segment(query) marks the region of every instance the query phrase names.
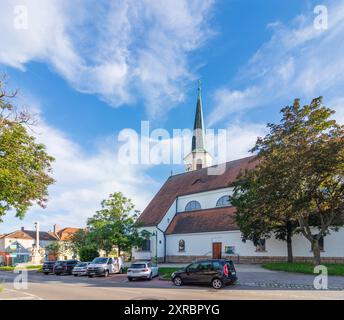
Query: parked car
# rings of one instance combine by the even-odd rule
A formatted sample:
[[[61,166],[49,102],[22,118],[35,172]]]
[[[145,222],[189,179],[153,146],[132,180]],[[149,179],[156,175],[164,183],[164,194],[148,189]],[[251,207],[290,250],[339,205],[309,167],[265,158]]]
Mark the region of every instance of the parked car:
[[[225,285],[234,284],[237,280],[236,270],[233,261],[229,260],[221,259],[211,259],[207,260],[198,261],[189,265],[183,269],[179,271],[174,272],[171,278],[173,282],[176,286],[181,286],[181,285],[190,283],[197,284],[207,284],[211,285],[215,289],[219,289]]]
[[[42,272],[46,275],[48,275],[50,273],[54,273],[54,266],[56,262],[57,261],[45,261],[43,264],[42,268]]]
[[[118,273],[122,273],[123,271],[123,263],[122,258],[118,257],[119,258],[114,258],[98,257],[93,260],[87,267],[87,273],[88,277],[99,276],[103,276],[107,277],[111,274]]]
[[[73,268],[80,262],[77,260],[63,260],[61,261],[57,261],[55,265],[54,266],[54,274],[58,275],[67,274],[72,274]]]
[[[87,274],[87,266],[91,263],[89,262],[80,262],[73,268],[72,273],[75,276],[86,276]]]
[[[134,279],[151,279],[159,274],[159,270],[157,265],[150,262],[136,262],[131,264],[127,271],[127,276],[129,281],[131,281]]]

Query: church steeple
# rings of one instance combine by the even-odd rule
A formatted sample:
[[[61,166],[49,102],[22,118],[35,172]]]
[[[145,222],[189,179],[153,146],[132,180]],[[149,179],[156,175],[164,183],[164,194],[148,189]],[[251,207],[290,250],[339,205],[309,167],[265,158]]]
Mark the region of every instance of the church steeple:
[[[196,111],[194,123],[192,140],[191,153],[185,158],[186,170],[188,171],[202,169],[200,168],[211,166],[212,162],[212,158],[208,152],[206,151],[205,134],[204,120],[203,113],[202,98],[201,89],[201,82],[199,79],[198,86],[198,93],[196,107]]]
[[[201,86],[201,80],[199,80],[198,85],[198,94],[196,106],[196,111],[194,123],[192,142],[192,152],[199,151],[204,151],[205,149],[205,135],[204,126],[203,109],[202,105]]]

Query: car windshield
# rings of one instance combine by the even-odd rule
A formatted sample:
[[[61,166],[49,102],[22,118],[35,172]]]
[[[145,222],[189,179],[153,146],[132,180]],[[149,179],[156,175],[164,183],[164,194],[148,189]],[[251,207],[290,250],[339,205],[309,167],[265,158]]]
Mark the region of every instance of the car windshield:
[[[109,259],[105,258],[96,258],[91,262],[94,264],[103,264],[107,263],[107,260]]]
[[[78,267],[83,267],[87,266],[87,263],[79,263],[75,266]]]
[[[146,264],[133,264],[129,267],[132,269],[139,269],[146,268]]]

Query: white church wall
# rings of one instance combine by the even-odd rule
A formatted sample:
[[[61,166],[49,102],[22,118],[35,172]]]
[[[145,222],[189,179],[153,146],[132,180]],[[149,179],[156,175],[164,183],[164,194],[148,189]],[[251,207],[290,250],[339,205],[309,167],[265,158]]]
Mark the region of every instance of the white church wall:
[[[175,200],[168,210],[164,217],[163,218],[158,225],[158,228],[162,230],[162,231],[166,231],[166,230],[170,223],[173,219],[176,213],[176,203],[177,201]],[[178,201],[179,203],[179,198]]]
[[[231,231],[227,232],[215,232],[192,234],[169,235],[166,237],[167,247],[167,256],[212,256],[212,242],[222,242],[222,254],[225,255],[225,246],[231,246],[235,247],[235,253],[240,256],[257,257],[287,257],[287,249],[286,242],[271,238],[266,240],[266,251],[262,252],[257,252],[255,247],[252,241],[246,241],[245,244],[242,240],[240,231]],[[322,257],[344,257],[344,228],[342,228],[337,232],[333,232],[325,237],[324,242],[324,250],[322,253]],[[312,257],[311,245],[308,240],[301,235],[295,235],[293,238],[293,253],[295,257]],[[185,252],[179,252],[179,240],[185,240]]]
[[[233,191],[233,188],[224,188],[220,189],[192,194],[178,197],[178,212],[182,212],[185,211],[185,207],[189,201],[198,201],[200,204],[202,209],[216,208],[216,203],[221,196],[231,195]]]

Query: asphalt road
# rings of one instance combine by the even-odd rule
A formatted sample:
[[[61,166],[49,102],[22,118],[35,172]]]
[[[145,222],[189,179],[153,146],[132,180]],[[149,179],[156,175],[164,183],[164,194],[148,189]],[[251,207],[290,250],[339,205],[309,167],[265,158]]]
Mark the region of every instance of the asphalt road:
[[[19,276],[10,272],[0,272],[0,278],[2,290],[0,288],[0,299],[18,300],[56,299],[67,300],[100,299],[105,300],[112,299],[138,300],[145,299],[173,299],[180,300],[191,299],[198,300],[207,299],[211,300],[236,299],[316,299],[344,299],[344,277],[330,277],[329,282],[335,290],[314,290],[311,285],[314,277],[305,275],[268,271],[256,266],[240,266],[238,270],[239,284],[219,290],[215,290],[206,286],[184,286],[180,288],[174,287],[171,282],[160,280],[156,278],[151,281],[138,281],[128,282],[125,275],[114,275],[108,278],[96,278],[65,276],[45,275],[30,271],[28,275],[27,288],[19,288],[14,286],[14,279]]]

